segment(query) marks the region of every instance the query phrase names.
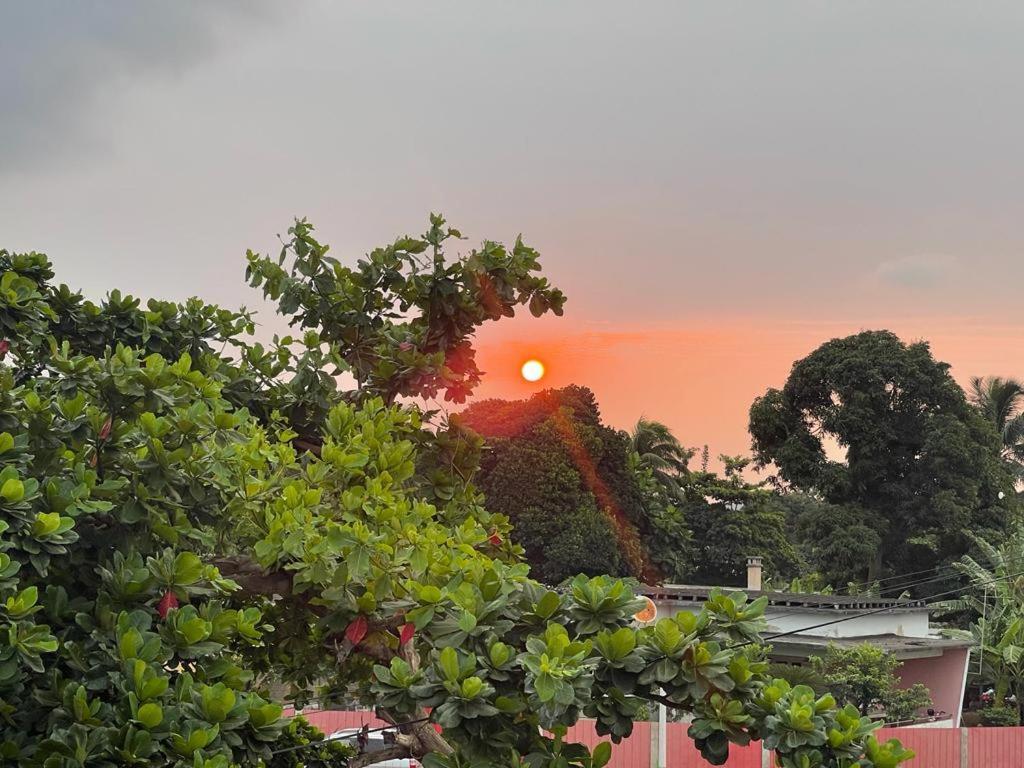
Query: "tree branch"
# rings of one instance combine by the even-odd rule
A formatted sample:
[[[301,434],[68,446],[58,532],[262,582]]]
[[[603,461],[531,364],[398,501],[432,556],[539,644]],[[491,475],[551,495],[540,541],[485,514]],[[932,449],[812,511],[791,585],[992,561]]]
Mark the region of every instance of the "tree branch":
[[[397,718],[390,712],[378,707],[376,715],[387,722],[398,725],[399,733],[395,735],[397,743],[405,745],[413,757],[421,758],[430,753],[434,752],[444,755],[453,755],[454,749],[436,729],[430,721],[427,711],[419,705],[411,712],[411,717]],[[412,647],[412,643],[409,643],[399,650],[403,658],[407,660],[414,673],[420,668],[420,658]]]
[[[687,709],[687,705],[673,701],[666,696],[652,693],[645,694],[639,694],[639,698],[644,698],[664,705],[669,708],[674,709]]]
[[[410,749],[406,746],[397,743],[377,751],[361,753],[355,757],[350,759],[347,764],[348,768],[363,768],[370,765],[394,759],[406,758],[412,756]]]

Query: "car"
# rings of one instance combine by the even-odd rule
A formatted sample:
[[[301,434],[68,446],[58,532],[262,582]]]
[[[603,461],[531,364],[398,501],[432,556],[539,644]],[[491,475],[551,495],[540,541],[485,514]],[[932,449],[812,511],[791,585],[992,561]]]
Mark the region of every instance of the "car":
[[[378,731],[366,734],[366,739],[364,751],[371,754],[382,750],[392,742],[385,738],[385,732]],[[421,763],[413,758],[396,758],[370,764],[367,768],[421,768]],[[344,739],[348,741],[354,746],[358,746],[358,736],[361,729],[351,728],[336,731],[326,737],[331,740]]]

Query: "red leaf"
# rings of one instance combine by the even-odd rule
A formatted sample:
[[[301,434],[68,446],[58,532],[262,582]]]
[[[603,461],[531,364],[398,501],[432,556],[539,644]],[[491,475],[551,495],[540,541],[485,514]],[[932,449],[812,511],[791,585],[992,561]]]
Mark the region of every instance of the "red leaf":
[[[401,645],[405,645],[413,638],[415,631],[415,625],[412,623],[406,623],[401,628],[399,637]]]
[[[353,646],[357,646],[365,637],[368,631],[368,622],[365,616],[359,615],[349,624],[345,631],[345,637]]]
[[[108,417],[101,429],[99,433],[99,440],[106,440],[110,436],[112,427],[112,418]]]
[[[0,339],[0,360],[4,359],[5,355],[9,351],[10,347],[10,343],[5,339]]]
[[[178,598],[172,590],[167,590],[157,606],[158,613],[161,619],[165,619],[171,609],[176,609],[179,605]]]
[[[493,546],[497,547],[501,545],[503,541],[502,537],[496,531],[491,533],[488,539],[489,543]]]

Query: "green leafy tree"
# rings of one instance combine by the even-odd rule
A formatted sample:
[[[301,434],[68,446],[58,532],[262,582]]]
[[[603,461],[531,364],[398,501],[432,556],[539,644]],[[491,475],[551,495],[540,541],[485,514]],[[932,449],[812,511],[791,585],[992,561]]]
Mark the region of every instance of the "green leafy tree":
[[[682,509],[683,504],[675,487],[667,487],[656,479],[653,470],[643,465],[638,454],[632,451],[628,458],[630,468],[641,494],[642,516],[639,533],[645,559],[646,571],[644,575],[650,582],[666,582],[683,583],[693,573],[694,544],[693,536]]]
[[[834,505],[804,492],[781,493],[776,500],[786,516],[787,536],[796,548],[802,561],[811,573],[819,574],[826,582],[834,584],[848,584],[858,582],[863,575],[866,563],[872,562],[882,543],[880,530],[884,529],[884,521],[877,520],[861,509],[847,505]]]
[[[267,768],[344,768],[352,758],[356,757],[358,751],[351,741],[342,739],[327,740],[322,732],[299,715],[290,720],[274,743],[275,753],[267,763]]]
[[[643,576],[646,567],[637,526],[643,519],[643,497],[629,466],[629,447],[626,435],[602,424],[592,391],[572,385],[561,390],[546,390],[525,401],[485,400],[470,406],[458,416],[459,423],[482,435],[487,443],[478,479],[489,509],[506,515],[512,520],[514,541],[523,546],[534,575],[553,585],[580,573]]]
[[[1024,384],[1014,379],[1006,379],[999,377],[973,377],[970,384],[969,395],[971,400],[995,427],[1001,438],[1003,455],[1017,476],[1024,474]]]
[[[771,389],[751,405],[750,426],[757,465],[775,465],[780,482],[852,510],[863,510],[863,525],[883,524],[877,557],[863,568],[870,578],[877,578],[884,570],[915,571],[957,558],[967,550],[966,530],[999,532],[1005,526],[1012,502],[1013,479],[1000,457],[1000,443],[993,427],[969,404],[944,363],[935,362],[926,343],[905,344],[889,331],[870,331],[828,342],[795,364],[783,389]]]
[[[869,643],[865,643],[846,649],[832,644],[822,657],[811,657],[812,667],[832,693],[839,699],[853,702],[864,716],[874,711],[883,711],[886,721],[893,723],[913,719],[919,711],[931,705],[930,692],[920,683],[904,688],[899,687],[899,679],[896,673],[901,664],[893,655]]]
[[[685,500],[683,510],[694,539],[694,570],[691,576],[696,583],[733,585],[744,585],[746,581],[746,563],[749,556],[761,556],[767,576],[776,580],[791,578],[801,571],[803,565],[786,532],[786,517],[775,493],[761,484],[750,484],[742,475],[751,460],[741,457],[719,456],[725,470],[722,476],[704,469],[691,473],[684,488]]]
[[[41,255],[0,253],[0,521],[0,711],[0,750],[6,762],[36,768],[136,765],[212,768],[273,763],[298,738],[265,695],[264,681],[285,681],[298,704],[360,698],[401,729],[389,751],[350,758],[350,768],[401,755],[425,756],[431,766],[567,766],[601,768],[611,756],[607,743],[592,750],[564,741],[565,728],[583,714],[597,718],[599,730],[616,741],[629,733],[636,713],[651,700],[694,714],[690,733],[711,763],[724,763],[730,744],[760,738],[785,767],[891,768],[912,755],[894,742],[877,743],[871,723],[853,708],[768,676],[759,644],[765,601],[715,594],[699,616],[686,613],[637,630],[629,622],[639,603],[621,580],[580,577],[558,592],[533,581],[508,538],[508,519],[487,510],[471,482],[480,441],[400,399],[412,395],[463,397],[476,379],[469,342],[474,327],[528,304],[535,314],[561,306],[561,296],[537,276],[536,254],[518,242],[511,250],[491,242],[459,259],[447,260],[443,244],[457,234],[435,216],[424,238],[403,238],[349,267],[331,259],[304,221],[292,227],[279,259],[249,254],[249,281],[267,292],[300,331],[301,339],[279,338],[268,347],[243,341],[252,319],[195,301],[175,306],[113,295],[99,305],[53,283],[50,263]],[[357,386],[342,390],[337,371],[351,371]]]

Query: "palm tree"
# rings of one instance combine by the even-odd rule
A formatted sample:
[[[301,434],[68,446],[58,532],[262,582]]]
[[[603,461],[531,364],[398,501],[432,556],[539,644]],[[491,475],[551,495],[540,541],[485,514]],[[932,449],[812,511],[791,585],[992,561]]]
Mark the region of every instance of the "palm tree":
[[[1001,436],[1004,456],[1013,466],[1017,475],[1024,475],[1024,384],[1012,378],[995,377],[972,377],[969,395],[971,400],[993,424]]]
[[[665,424],[641,417],[630,434],[631,449],[637,455],[639,465],[643,468],[650,470],[654,478],[663,489],[673,497],[681,494],[680,480],[689,473],[688,462],[695,452],[684,447]]]

